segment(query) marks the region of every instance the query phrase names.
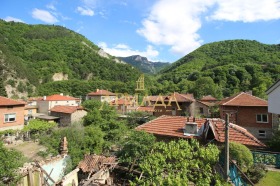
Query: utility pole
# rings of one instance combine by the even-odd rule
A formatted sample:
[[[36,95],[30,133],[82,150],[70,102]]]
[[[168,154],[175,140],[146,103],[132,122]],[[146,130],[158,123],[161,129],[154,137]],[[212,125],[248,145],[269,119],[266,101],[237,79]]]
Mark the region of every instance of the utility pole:
[[[227,181],[229,174],[229,115],[230,114],[226,113],[225,129],[225,168],[224,166],[225,172],[224,170],[225,174],[225,178]]]

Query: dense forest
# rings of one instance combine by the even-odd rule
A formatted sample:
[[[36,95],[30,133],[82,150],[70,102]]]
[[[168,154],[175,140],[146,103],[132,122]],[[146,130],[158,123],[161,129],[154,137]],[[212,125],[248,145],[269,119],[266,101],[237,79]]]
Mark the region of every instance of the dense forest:
[[[136,86],[136,82],[141,73],[137,68],[130,65],[118,62],[116,57],[108,55],[104,57],[100,53],[100,48],[80,34],[60,26],[48,25],[28,25],[23,23],[7,22],[0,20],[0,94],[5,95],[4,87],[10,86],[16,88],[14,95],[21,92],[27,92],[29,96],[40,96],[63,92],[63,93],[75,96],[83,96],[97,88],[102,89],[107,89],[114,92],[122,92],[133,94]],[[240,91],[253,91],[254,95],[264,98],[266,98],[265,90],[280,77],[280,45],[269,45],[260,43],[256,41],[244,40],[231,40],[206,44],[158,72],[156,75],[145,75],[145,85],[146,93],[151,94],[167,94],[175,91],[183,93],[189,92],[194,94],[197,98],[210,94],[218,98],[229,96]],[[60,81],[54,81],[53,76],[58,73],[63,77]]]
[[[223,97],[228,96],[240,91],[247,91],[252,90],[254,95],[255,95],[265,98],[265,90],[280,77],[280,45],[269,45],[260,43],[256,41],[244,40],[227,40],[229,41],[213,42],[215,43],[206,44],[189,54],[185,56],[160,72],[158,79],[159,84],[166,86],[162,88],[168,91],[192,92],[197,97],[207,94],[211,94],[217,97]]]
[[[141,73],[135,68],[130,65],[117,62],[115,57],[108,55],[104,57],[98,53],[100,48],[88,40],[83,36],[70,30],[60,26],[48,25],[28,25],[23,23],[7,22],[0,20],[0,60],[2,68],[5,68],[1,72],[3,76],[1,83],[7,85],[17,86],[18,92],[28,91],[29,95],[37,94],[31,86],[40,87],[46,83],[50,83],[57,84],[53,80],[53,74],[58,73],[69,80],[85,80],[93,82],[106,81],[110,81],[110,86],[117,82],[123,87],[122,83],[130,85],[132,83],[133,85]],[[28,80],[18,85],[17,78]],[[50,94],[53,92],[47,92]]]

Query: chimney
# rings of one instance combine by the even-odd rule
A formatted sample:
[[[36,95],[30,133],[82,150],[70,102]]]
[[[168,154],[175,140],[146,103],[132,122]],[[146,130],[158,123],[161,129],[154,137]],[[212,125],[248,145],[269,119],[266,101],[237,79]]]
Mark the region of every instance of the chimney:
[[[60,148],[60,154],[63,155],[67,155],[68,151],[68,145],[67,147],[68,144],[67,139],[68,138],[64,137],[61,139]]]
[[[198,127],[196,122],[186,122],[184,132],[184,134],[189,135],[193,135],[197,134],[198,130]]]
[[[46,96],[43,96],[43,100],[46,100]]]
[[[99,92],[99,89],[96,89],[96,92]]]
[[[63,96],[63,93],[60,93],[61,96]]]

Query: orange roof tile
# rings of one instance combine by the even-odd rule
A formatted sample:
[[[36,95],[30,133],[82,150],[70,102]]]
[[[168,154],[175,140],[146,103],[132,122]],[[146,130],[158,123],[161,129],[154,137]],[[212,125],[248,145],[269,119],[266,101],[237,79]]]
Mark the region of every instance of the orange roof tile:
[[[116,94],[111,92],[107,90],[100,90],[98,88],[96,92],[91,92],[86,95],[93,96],[115,96]]]
[[[132,101],[126,99],[120,98],[122,99],[118,99],[116,100],[118,101],[114,100],[110,102],[114,105],[118,104],[116,105],[131,105],[132,103]]]
[[[268,106],[268,105],[267,101],[257,97],[253,96],[250,94],[243,92],[242,92],[238,94],[224,99],[220,101],[219,105],[232,106]]]
[[[83,107],[79,106],[67,106],[57,105],[50,109],[51,112],[53,112],[66,113],[71,114],[77,111],[78,110],[83,110]]]
[[[260,147],[265,147],[266,145],[261,142],[256,138],[249,132],[244,128],[235,124],[230,123],[229,126],[229,141],[231,141],[243,144],[247,146]],[[209,119],[208,121],[214,132],[215,138],[216,140],[220,142],[224,142],[225,140],[225,124],[224,120],[220,119]]]
[[[21,105],[25,105],[26,103],[27,102],[21,101],[19,101],[15,100],[0,96],[0,106],[8,106]]]
[[[199,100],[202,101],[216,101],[218,100],[214,97],[210,95],[206,95],[208,96],[204,96]]]
[[[55,95],[47,96],[46,97],[45,101],[70,101],[77,100],[77,98],[69,96],[65,96],[58,94],[53,94]],[[41,100],[42,102],[43,98],[43,96]]]
[[[159,117],[144,124],[137,127],[136,130],[144,130],[149,133],[156,134],[154,135],[159,135],[173,137],[187,138],[191,138],[194,136],[188,136],[184,135],[183,128],[184,128],[188,118],[187,117],[179,116],[168,116],[164,115]],[[207,119],[205,119],[196,119],[195,121],[197,124],[199,129],[202,125],[206,120]]]
[[[172,137],[185,138],[201,138],[206,134],[201,134],[201,136],[188,136],[184,135],[184,131],[183,130],[187,121],[192,121],[193,118],[189,118],[181,116],[168,116],[164,115],[159,117],[140,126],[136,127],[136,130],[144,130],[149,133],[157,135]],[[229,140],[243,144],[248,146],[257,147],[265,147],[265,145],[257,139],[249,132],[244,128],[234,124],[230,124],[229,135]],[[220,142],[224,142],[225,138],[225,127],[224,120],[220,119],[216,119],[196,118],[195,121],[197,123],[198,129],[205,129],[210,126],[215,136],[216,141]],[[204,130],[204,132],[206,131],[208,130]]]
[[[145,106],[141,106],[139,107],[135,110],[142,112],[154,112],[154,108],[153,107]]]
[[[84,159],[83,160],[79,162],[78,167],[79,168],[84,172],[92,172],[90,171],[96,172],[105,164],[116,164],[117,162],[116,158],[114,157],[108,157],[96,155],[85,155]]]

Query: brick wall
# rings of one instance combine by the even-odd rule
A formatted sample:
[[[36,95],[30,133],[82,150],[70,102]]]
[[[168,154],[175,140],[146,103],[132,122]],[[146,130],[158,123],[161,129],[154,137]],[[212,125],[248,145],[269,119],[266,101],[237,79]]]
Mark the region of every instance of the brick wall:
[[[0,131],[11,129],[22,129],[24,126],[24,105],[20,106],[14,106],[11,108],[4,107],[0,107]],[[11,114],[14,113],[16,114],[16,120],[12,122],[5,122],[5,114]]]
[[[225,120],[225,113],[230,113],[230,117],[229,118],[230,122],[238,125],[243,127],[253,134],[256,138],[260,139],[264,139],[263,138],[259,136],[259,131],[264,131],[266,132],[266,136],[265,138],[270,138],[272,134],[272,114],[268,112],[268,108],[266,107],[250,107],[226,106],[220,106],[220,117]],[[268,123],[261,123],[257,122],[257,114],[267,114],[268,116]]]

